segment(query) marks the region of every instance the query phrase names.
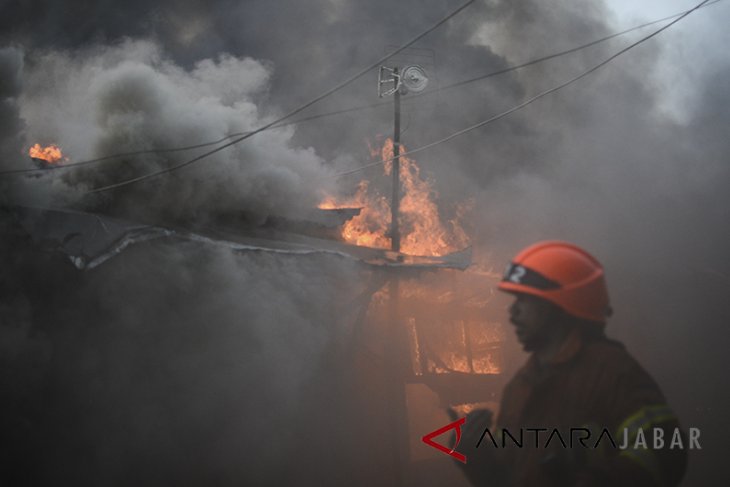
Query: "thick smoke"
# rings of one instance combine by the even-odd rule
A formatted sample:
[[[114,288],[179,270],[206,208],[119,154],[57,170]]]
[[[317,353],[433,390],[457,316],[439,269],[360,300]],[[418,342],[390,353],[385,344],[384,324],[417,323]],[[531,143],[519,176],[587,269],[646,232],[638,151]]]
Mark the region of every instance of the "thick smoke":
[[[716,46],[728,44],[725,30],[716,26],[729,9],[721,3],[698,12],[589,77],[501,121],[416,157],[433,178],[444,209],[466,197],[476,197],[473,240],[479,254],[498,267],[521,247],[538,239],[561,238],[585,245],[605,263],[616,316],[609,322],[609,334],[620,337],[657,379],[685,425],[702,427],[705,450],[693,453],[686,485],[722,484],[719,462],[730,403],[721,371],[726,367],[730,232],[728,228],[728,63]],[[96,2],[81,9],[40,0],[5,2],[0,17],[0,43],[22,47],[0,50],[0,80],[2,167],[24,167],[20,155],[30,142],[58,142],[75,160],[131,150],[165,148],[211,140],[259,126],[329,88],[436,21],[453,6],[440,2],[270,1]],[[388,105],[267,132],[167,177],[99,196],[84,196],[83,191],[186,160],[179,153],[136,157],[24,182],[24,197],[115,212],[133,218],[204,217],[218,211],[245,211],[262,219],[267,215],[298,216],[316,204],[320,190],[349,191],[361,175],[335,181],[327,176],[369,162],[366,142],[392,131],[392,108]],[[604,2],[480,1],[416,45],[433,50],[433,58],[410,52],[401,57],[425,66],[435,88],[587,42],[617,30]],[[402,98],[405,147],[418,147],[502,111],[587,69],[638,37],[637,33],[562,58],[432,96]],[[273,294],[307,300],[318,292],[303,289],[312,273],[347,282],[352,270],[336,261],[316,270],[307,264],[264,259],[220,264],[231,256],[215,255],[215,270],[190,270],[174,256],[159,260],[160,282],[223,281],[242,292],[255,282],[268,282]],[[127,288],[105,306],[105,317],[124,315],[112,330],[140,320],[154,334],[117,351],[109,365],[127,382],[127,355],[164,338],[176,321],[164,312],[184,299],[175,295],[140,309],[139,316],[126,305]],[[316,298],[310,306],[267,306],[264,299],[239,303],[226,292],[213,302],[211,293],[201,309],[233,308],[259,331],[267,322],[286,336],[294,313],[310,324],[327,318],[328,306]],[[374,72],[301,116],[377,102]],[[287,340],[277,354],[274,340],[262,340],[260,349],[302,364],[326,349],[332,327],[323,327],[297,356]],[[285,383],[295,389],[307,380],[277,371],[265,371],[263,398]],[[134,275],[112,280],[102,268],[93,287],[138,281]],[[208,351],[228,350],[230,336],[211,333]],[[168,356],[184,365],[185,341]],[[247,479],[266,477],[268,463],[263,461]],[[200,315],[194,313],[182,320],[192,328]],[[256,268],[245,282],[233,274]],[[220,319],[234,336],[231,316]],[[110,351],[116,343],[111,335],[102,338]],[[250,397],[251,405],[267,409],[258,397]],[[152,405],[164,403],[164,387]],[[107,475],[103,462],[88,460]],[[378,168],[362,174],[377,180]],[[14,293],[14,302],[24,302],[23,293]],[[667,110],[667,98],[681,103]],[[215,408],[215,400],[194,407]],[[205,363],[199,373],[218,369]],[[183,416],[190,410],[169,406]]]
[[[236,256],[222,249],[198,249],[193,245],[177,244],[136,252],[104,267],[88,279],[81,295],[95,297],[103,324],[83,331],[88,348],[81,350],[68,349],[60,360],[68,382],[79,384],[80,393],[92,393],[97,403],[84,412],[84,430],[75,435],[80,448],[93,448],[101,483],[133,484],[203,485],[216,478],[223,486],[240,484],[281,485],[293,472],[281,469],[282,458],[294,466],[307,455],[298,450],[305,446],[299,428],[311,436],[318,433],[303,421],[318,412],[309,410],[306,399],[313,388],[339,386],[327,371],[327,351],[335,348],[348,312],[343,306],[357,289],[358,275],[352,263],[317,257],[286,257],[255,253]]]
[[[26,70],[26,84],[21,102],[23,118],[28,122],[27,140],[45,143],[63,141],[62,148],[77,161],[110,154],[180,147],[219,139],[253,130],[269,121],[257,107],[266,98],[271,67],[250,58],[237,58],[224,53],[213,59],[202,59],[187,71],[166,58],[158,45],[148,41],[124,41],[114,46],[102,46],[74,52],[45,52],[33,58]],[[158,153],[115,160],[103,165],[88,166],[60,176],[56,173],[46,177],[66,186],[85,204],[98,204],[100,199],[117,212],[123,207],[127,215],[203,216],[212,211],[244,211],[259,216],[275,215],[298,216],[307,208],[314,207],[328,181],[320,159],[311,148],[290,146],[293,128],[285,128],[261,134],[251,141],[217,153],[177,174],[96,198],[84,195],[86,191],[179,164],[215,147],[207,147],[183,153]]]
[[[338,351],[347,350],[355,310],[349,304],[361,291],[366,273],[351,260],[323,255],[285,255],[262,252],[232,253],[227,247],[173,239],[134,246],[96,269],[81,274],[64,260],[38,252],[6,225],[2,251],[8,265],[2,278],[3,306],[0,310],[2,342],[3,424],[4,428],[2,480],[24,484],[123,485],[241,485],[280,485],[294,481],[297,474],[324,468],[325,458],[305,449],[322,435],[356,448],[337,415],[326,410],[327,406],[343,405],[337,395],[347,390],[346,371],[333,367]],[[319,431],[324,424],[323,413],[340,432]],[[321,394],[335,394],[324,401]]]
[[[22,132],[24,125],[19,113],[18,98],[22,90],[21,73],[23,65],[23,55],[21,50],[10,47],[0,48],[0,168],[8,168],[15,164],[19,164],[21,159],[17,151],[22,142]],[[0,188],[3,194],[2,198],[6,199],[9,195],[8,185],[0,183]]]

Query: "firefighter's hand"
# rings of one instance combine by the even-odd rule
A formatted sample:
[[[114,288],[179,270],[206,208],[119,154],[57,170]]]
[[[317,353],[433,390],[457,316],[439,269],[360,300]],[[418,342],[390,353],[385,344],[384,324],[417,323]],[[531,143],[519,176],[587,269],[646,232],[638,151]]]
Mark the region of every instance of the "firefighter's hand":
[[[456,444],[456,434],[453,432],[451,444],[454,450],[465,455],[467,459],[466,463],[456,462],[473,485],[497,485],[499,467],[491,441],[485,434],[486,430],[491,427],[493,415],[492,411],[485,409],[478,409],[467,414],[462,428],[460,441]],[[449,409],[448,414],[453,421],[457,421],[458,417],[454,410]]]
[[[474,453],[486,430],[491,427],[493,415],[492,411],[487,409],[476,409],[466,415],[466,420],[462,428],[462,434],[458,445],[455,445],[456,440],[455,433],[452,433],[452,444],[455,450],[468,456],[469,453]],[[448,409],[448,413],[452,421],[456,421],[458,418],[457,413],[452,409]]]

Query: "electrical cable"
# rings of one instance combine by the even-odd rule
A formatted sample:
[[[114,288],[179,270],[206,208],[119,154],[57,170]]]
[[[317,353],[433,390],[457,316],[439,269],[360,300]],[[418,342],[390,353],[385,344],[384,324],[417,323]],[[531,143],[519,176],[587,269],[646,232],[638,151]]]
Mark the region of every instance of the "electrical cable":
[[[699,7],[697,7],[652,21],[618,32],[609,35],[567,50],[537,58],[518,65],[513,66],[465,80],[424,92],[415,94],[409,97],[406,101],[412,101],[418,98],[431,95],[437,93],[506,73],[576,52],[599,44],[634,31],[688,14],[695,10],[721,2],[722,0],[712,0],[712,1]]]
[[[399,157],[406,157],[426,150],[446,142],[505,117],[527,106],[535,101],[559,90],[591,74],[633,48],[657,35],[683,19],[691,13],[705,5],[709,0],[705,0],[699,4],[668,24],[624,48],[598,64],[578,75],[559,85],[544,91],[532,97],[510,109],[490,118],[458,131],[436,141],[406,152],[400,154]],[[355,169],[334,175],[337,178],[359,172],[369,168],[381,165],[395,160],[395,157],[388,159],[365,165]]]
[[[307,102],[283,116],[259,128],[205,153],[179,164],[134,178],[90,190],[85,193],[89,194],[115,189],[146,180],[175,171],[192,164],[255,135],[293,116],[345,87],[363,76],[373,69],[378,67],[388,59],[409,47],[445,23],[476,1],[468,0],[466,2],[423,32],[404,44],[399,48],[379,59],[375,62],[344,81],[326,91],[322,94]]]
[[[629,28],[569,49],[534,59],[518,65],[513,66],[424,92],[411,95],[403,100],[404,104],[438,93],[510,72],[546,61],[564,56],[599,44],[634,31],[675,18],[688,12],[684,11],[669,16]],[[187,151],[219,144],[234,137],[247,136],[250,132],[232,133],[218,140],[193,145],[174,148],[167,148],[143,150],[113,154],[97,158],[60,165],[55,165],[43,168],[30,168],[0,171],[0,176],[17,174],[34,173],[42,173],[51,170],[63,170],[112,160],[124,157],[131,157],[150,154],[160,154]],[[271,126],[268,130],[294,125],[322,118],[387,106],[391,106],[391,102],[381,102],[373,104],[363,105],[318,114]],[[716,4],[724,0],[714,0],[706,4],[702,8]]]
[[[238,137],[250,134],[251,132],[232,133],[215,141],[206,142],[194,145],[172,148],[167,148],[143,150],[113,154],[92,159],[66,164],[49,166],[44,168],[18,169],[0,171],[0,176],[7,175],[30,173],[43,173],[52,170],[56,170],[71,169],[76,167],[110,161],[118,158],[145,155],[187,151],[219,144],[234,137]],[[378,106],[390,105],[390,103],[383,103],[375,105],[352,107],[326,113],[318,114],[288,122],[277,124],[266,130],[271,130],[297,124],[330,116],[361,110]]]

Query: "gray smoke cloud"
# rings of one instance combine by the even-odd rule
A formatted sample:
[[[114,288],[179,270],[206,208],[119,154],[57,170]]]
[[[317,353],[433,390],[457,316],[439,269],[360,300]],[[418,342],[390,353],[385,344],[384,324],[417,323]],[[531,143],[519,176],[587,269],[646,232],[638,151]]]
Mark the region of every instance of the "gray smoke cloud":
[[[730,405],[723,375],[729,313],[725,297],[730,284],[727,141],[729,63],[715,48],[728,38],[717,25],[729,7],[721,3],[690,15],[683,23],[635,49],[593,75],[501,121],[417,156],[418,161],[433,180],[443,209],[474,196],[473,241],[479,254],[498,268],[520,248],[538,239],[559,238],[582,244],[605,262],[616,315],[609,324],[609,334],[621,338],[658,380],[685,425],[701,427],[708,446],[693,456],[685,485],[718,484],[728,476],[717,466]],[[452,6],[439,2],[272,1],[160,2],[95,2],[82,8],[41,0],[3,3],[0,44],[20,46],[26,52],[24,64],[18,47],[0,51],[3,167],[23,167],[19,155],[31,141],[57,142],[76,160],[130,150],[164,148],[220,138],[232,132],[250,130],[324,91],[439,19]],[[111,183],[184,160],[178,154],[135,158],[24,182],[24,198],[100,209],[139,218],[205,217],[217,211],[243,211],[258,215],[300,216],[316,204],[322,191],[349,192],[361,175],[334,180],[328,176],[370,162],[366,142],[392,132],[392,107],[383,106],[267,132],[170,176],[97,197],[80,196],[85,189]],[[427,68],[435,88],[580,44],[617,30],[605,2],[486,1],[478,2],[416,46],[434,51],[425,59],[410,51],[402,56]],[[407,148],[416,148],[502,111],[583,71],[638,37],[634,34],[563,58],[428,97],[403,99],[403,140]],[[310,298],[315,292],[300,292],[308,274],[335,275],[344,283],[352,276],[337,263],[315,270],[296,262],[289,267],[275,260],[228,265],[239,272],[256,269],[247,282],[271,281],[272,293]],[[287,324],[295,313],[310,322],[327,319],[328,306],[316,299],[310,307],[264,306],[261,299],[242,305],[237,315],[263,323]],[[377,78],[374,72],[301,116],[374,103]],[[172,282],[205,276],[211,282],[232,280],[232,289],[248,288],[222,265],[214,272],[172,258],[160,260],[159,269]],[[301,376],[268,372],[264,395],[284,384],[295,389],[306,381]],[[298,364],[321,355],[328,330],[293,356]],[[273,355],[286,358],[296,346],[264,341]],[[122,377],[135,343],[112,359]],[[148,304],[167,331],[164,301]],[[137,276],[99,278],[99,284],[137,282]],[[240,478],[262,480],[270,464],[263,462],[250,477],[239,472]],[[682,99],[680,116],[667,110],[667,98]],[[378,168],[362,174],[388,190]],[[689,77],[687,82],[673,85],[668,66]],[[230,345],[214,333],[209,351]],[[233,314],[220,319],[235,338]],[[108,306],[110,316],[126,309],[121,301]],[[687,39],[699,39],[697,52],[689,50]],[[185,319],[191,328],[200,314]],[[216,409],[213,401],[199,407]]]
[[[73,436],[79,448],[93,448],[100,482],[121,485],[132,483],[200,485],[215,479],[227,486],[247,481],[259,485],[281,485],[294,471],[280,470],[283,458],[295,468],[304,457],[299,427],[313,435],[318,433],[306,425],[306,417],[316,415],[306,402],[312,388],[327,386],[335,390],[339,383],[326,372],[327,351],[337,347],[349,312],[343,306],[359,286],[355,264],[319,257],[285,257],[269,254],[234,255],[224,249],[208,249],[189,244],[175,244],[134,251],[114,261],[86,280],[82,295],[98,299],[100,324],[83,332],[89,348],[68,347],[61,358],[60,383],[80,384],[77,392],[95,396],[95,405],[84,412],[83,429]],[[175,303],[176,311],[170,314],[169,304]],[[85,321],[94,320],[93,312]]]
[[[7,434],[3,442],[3,481],[32,484],[71,483],[78,485],[200,485],[215,481],[222,485],[283,485],[305,473],[326,483],[335,482],[324,468],[339,452],[324,457],[306,446],[326,441],[341,441],[349,452],[356,447],[347,424],[355,422],[351,412],[345,415],[327,409],[342,407],[349,372],[338,366],[337,354],[347,350],[356,310],[350,307],[353,299],[362,292],[368,271],[350,259],[319,254],[301,256],[252,251],[235,253],[227,247],[174,238],[139,244],[83,275],[63,260],[23,244],[3,214],[3,257],[7,265],[0,282],[3,298],[0,319],[3,401],[1,421]]]
[[[189,69],[184,69],[165,57],[158,43],[126,40],[115,46],[101,46],[78,52],[46,52],[34,58],[25,72],[26,81],[21,102],[22,117],[28,125],[27,140],[47,143],[63,141],[62,148],[77,161],[111,154],[172,148],[221,139],[230,134],[252,131],[270,120],[257,106],[266,98],[271,69],[267,64],[248,58],[237,58],[224,53],[213,59],[202,59]],[[122,206],[125,214],[146,215],[202,215],[214,210],[240,210],[265,217],[271,214],[297,216],[315,206],[331,179],[312,148],[291,145],[292,127],[264,133],[247,143],[213,155],[182,173],[132,187],[120,194],[88,197],[86,191],[176,165],[214,147],[172,155],[160,153],[119,160],[75,170],[68,174],[54,173],[40,179],[54,186],[64,185],[67,200],[74,191],[78,200],[104,201],[107,205]]]
[[[16,149],[22,144],[22,133],[24,125],[19,113],[18,98],[22,89],[21,73],[23,66],[23,54],[20,49],[12,47],[5,47],[0,50],[0,168],[12,167],[13,164],[18,164],[21,159]],[[0,183],[4,199],[8,198],[10,190],[7,184]]]

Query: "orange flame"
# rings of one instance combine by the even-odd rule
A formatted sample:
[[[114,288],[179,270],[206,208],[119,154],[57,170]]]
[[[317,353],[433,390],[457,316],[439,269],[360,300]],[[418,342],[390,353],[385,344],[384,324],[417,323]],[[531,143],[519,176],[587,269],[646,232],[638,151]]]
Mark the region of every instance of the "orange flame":
[[[352,208],[361,208],[361,212],[346,222],[341,231],[341,236],[346,242],[356,245],[377,248],[390,248],[390,240],[386,235],[390,217],[390,205],[386,198],[380,195],[374,196],[370,194],[368,181],[363,180],[359,184],[355,195],[351,198],[339,201],[333,197],[328,197],[320,203],[319,208],[323,209]]]
[[[60,148],[56,144],[52,144],[46,147],[42,147],[37,143],[29,149],[29,156],[36,159],[41,159],[51,164],[55,164],[62,160],[66,160]]]
[[[412,372],[416,376],[437,375],[455,372],[466,374],[499,374],[502,370],[500,346],[504,340],[504,331],[499,323],[485,317],[490,299],[486,293],[474,292],[485,285],[482,273],[450,273],[448,281],[443,283],[444,273],[430,279],[423,276],[416,280],[401,280],[398,288],[400,317],[408,337]],[[431,181],[425,178],[415,160],[406,156],[400,156],[400,177],[402,188],[400,211],[401,251],[408,254],[423,256],[441,256],[464,248],[469,245],[469,239],[461,223],[473,206],[472,202],[463,203],[454,209],[454,217],[446,222],[435,203],[438,197]],[[391,248],[389,233],[391,215],[390,198],[380,194],[371,182],[364,180],[358,184],[355,194],[349,198],[326,197],[319,205],[320,209],[361,208],[360,213],[347,221],[341,229],[341,237],[350,244],[380,248]],[[372,295],[367,317],[379,326],[392,321],[390,302],[390,286],[385,286]],[[392,174],[393,140],[387,138],[382,148],[371,148],[371,155],[383,159],[385,176]]]
[[[459,221],[468,209],[468,204],[456,209],[456,217],[446,223],[442,222],[435,200],[437,196],[432,182],[423,178],[416,161],[408,157],[400,156],[400,176],[402,187],[402,197],[400,203],[400,213],[401,251],[406,254],[425,256],[441,256],[469,246],[468,238]],[[360,214],[347,221],[342,230],[342,238],[350,244],[379,248],[390,248],[390,238],[388,234],[391,219],[389,199],[372,189],[368,181],[361,181],[354,196],[348,199],[338,200],[332,196],[327,198],[318,206],[323,209],[354,207],[362,208]],[[370,150],[374,157],[380,155],[384,163],[384,171],[386,175],[391,175],[394,141],[389,138],[380,150]]]
[[[401,280],[399,286],[399,322],[408,338],[411,370],[415,376],[438,375],[456,372],[467,374],[501,374],[503,365],[502,347],[507,335],[506,329],[500,322],[488,316],[493,313],[494,305],[489,298],[474,301],[471,297],[475,294],[483,298],[481,289],[485,287],[483,276],[469,273],[442,271],[438,277],[430,276]],[[387,285],[373,295],[368,311],[368,318],[380,326],[393,322],[389,305],[391,288]],[[387,336],[386,328],[380,330]]]

